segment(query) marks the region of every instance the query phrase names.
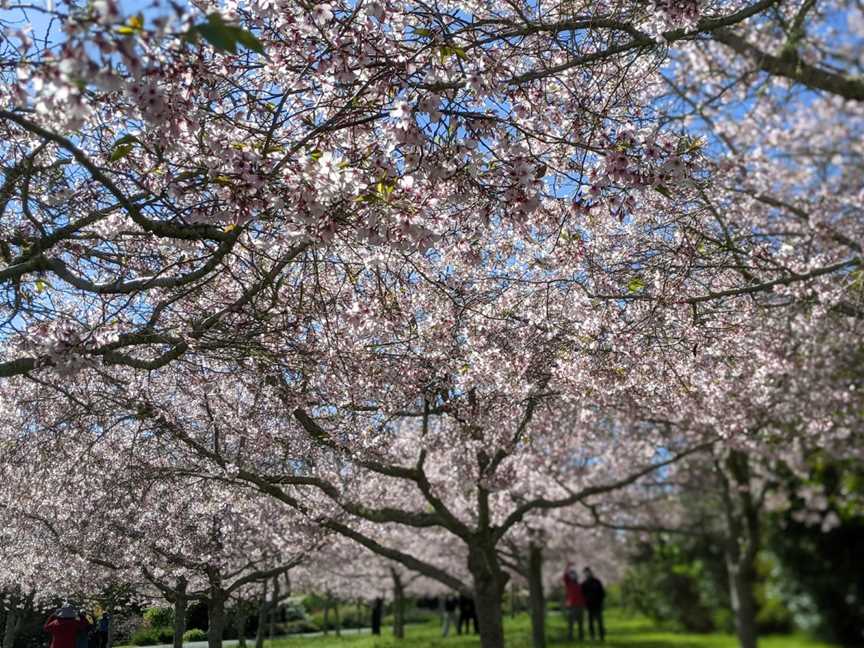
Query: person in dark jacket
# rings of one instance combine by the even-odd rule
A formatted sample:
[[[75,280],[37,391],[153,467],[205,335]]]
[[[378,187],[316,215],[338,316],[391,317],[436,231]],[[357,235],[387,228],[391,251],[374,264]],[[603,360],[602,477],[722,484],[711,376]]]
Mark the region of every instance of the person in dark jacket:
[[[76,648],[89,648],[90,636],[93,626],[83,611],[81,611],[79,618],[85,625],[79,632],[76,638]]]
[[[52,635],[50,648],[76,648],[76,640],[79,632],[88,628],[88,622],[80,617],[78,611],[71,607],[64,606],[49,616],[44,626],[44,630]]]
[[[457,627],[457,634],[462,634],[463,624],[464,624],[465,633],[468,635],[470,624],[473,620],[474,634],[478,634],[478,623],[475,603],[472,597],[460,594],[458,603],[459,609],[459,615]]]
[[[582,592],[585,599],[588,614],[589,630],[589,634],[592,640],[595,638],[595,622],[601,642],[605,639],[605,628],[603,620],[603,608],[605,596],[605,590],[601,581],[594,576],[590,568],[586,567],[583,571],[584,579],[581,585]]]
[[[381,626],[383,614],[383,598],[379,597],[376,597],[373,602],[372,609],[372,615],[371,622],[373,635],[381,635]]]
[[[96,644],[97,648],[108,648],[108,643],[110,624],[110,616],[108,612],[104,612],[98,622],[95,634]]]

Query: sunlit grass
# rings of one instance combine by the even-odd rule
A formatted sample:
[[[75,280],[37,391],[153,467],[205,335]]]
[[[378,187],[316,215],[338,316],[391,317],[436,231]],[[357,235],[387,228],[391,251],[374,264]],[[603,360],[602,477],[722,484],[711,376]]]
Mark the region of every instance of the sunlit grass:
[[[644,618],[627,616],[616,610],[611,610],[607,615],[607,641],[603,644],[587,640],[583,642],[566,642],[565,622],[559,613],[550,612],[547,624],[547,633],[549,646],[603,645],[612,648],[661,648],[670,646],[676,648],[736,648],[737,642],[734,636],[722,634],[709,634],[705,635],[674,632],[658,629]],[[295,638],[276,640],[266,648],[329,648],[333,647],[346,648],[466,648],[478,646],[480,641],[475,635],[442,637],[437,623],[406,626],[406,639],[402,641],[393,638],[391,628],[385,628],[381,637],[374,637],[368,634],[353,634],[337,637],[332,633],[328,636]],[[513,619],[505,619],[505,629],[509,648],[531,648],[529,619],[526,615],[520,615]],[[767,636],[760,640],[760,648],[834,648],[828,644],[812,640],[802,635]]]

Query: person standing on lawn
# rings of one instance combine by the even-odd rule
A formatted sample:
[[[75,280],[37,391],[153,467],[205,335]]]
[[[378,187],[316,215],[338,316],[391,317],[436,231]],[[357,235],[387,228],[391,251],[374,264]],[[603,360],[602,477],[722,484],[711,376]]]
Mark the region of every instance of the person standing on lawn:
[[[77,610],[70,606],[64,606],[49,616],[44,626],[44,630],[51,634],[51,641],[50,648],[76,648],[76,640],[79,632],[87,629],[89,625],[86,620],[82,619]]]
[[[574,638],[574,622],[578,623],[578,637],[580,641],[584,640],[584,612],[586,605],[586,601],[578,579],[578,570],[574,567],[572,563],[567,563],[563,577],[566,595],[565,606],[567,610],[567,620],[568,624],[567,639],[571,642]]]
[[[83,610],[80,612],[79,619],[85,624],[79,631],[76,637],[76,648],[89,648],[90,637],[93,626]]]
[[[605,595],[605,590],[601,581],[594,576],[590,568],[586,567],[583,572],[584,578],[582,585],[582,589],[588,613],[589,632],[591,639],[595,639],[595,623],[596,623],[599,635],[601,641],[605,640],[605,628],[603,620],[603,610]]]
[[[449,595],[445,597],[444,604],[444,614],[442,634],[443,637],[448,637],[450,626],[457,624],[456,615],[456,610],[458,606],[458,599],[453,595]]]
[[[383,613],[383,598],[379,597],[376,597],[373,602],[372,608],[371,629],[373,635],[381,635],[381,628]]]
[[[103,612],[98,622],[96,632],[97,648],[108,648],[108,644],[110,625],[110,616],[108,612]]]
[[[462,634],[463,623],[464,624],[465,634],[469,634],[470,630],[470,625],[473,620],[474,634],[478,634],[478,622],[475,603],[473,598],[461,593],[458,600],[459,616],[457,627],[457,634]]]

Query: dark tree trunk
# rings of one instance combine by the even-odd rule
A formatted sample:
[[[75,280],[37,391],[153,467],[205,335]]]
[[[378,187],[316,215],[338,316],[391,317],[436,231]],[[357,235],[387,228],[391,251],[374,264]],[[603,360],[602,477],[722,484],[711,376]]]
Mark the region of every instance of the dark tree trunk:
[[[740,648],[757,648],[758,640],[758,634],[756,625],[757,605],[754,593],[755,577],[755,570],[753,565],[744,564],[745,561],[736,561],[730,559],[727,551],[727,568],[729,572],[731,602],[736,621],[736,632],[739,642]]]
[[[181,576],[178,580],[174,594],[174,623],[173,648],[183,648],[183,636],[186,630],[186,615],[188,599],[186,594],[187,588],[187,583],[185,578]]]
[[[16,639],[21,626],[23,615],[21,611],[17,609],[11,602],[5,614],[5,626],[4,630],[2,648],[14,648]]]
[[[508,575],[502,571],[496,550],[491,542],[469,546],[468,566],[473,578],[476,608],[480,637],[481,648],[503,648],[504,644],[502,597],[506,587]]]
[[[280,606],[280,585],[278,576],[274,576],[273,581],[272,603],[270,607],[269,624],[269,639],[272,645],[275,635],[275,625]]]
[[[395,568],[391,568],[391,574],[393,582],[394,602],[394,629],[393,627],[394,636],[398,639],[404,639],[405,635],[405,607],[404,586],[399,573]]]
[[[323,632],[326,637],[329,633],[329,594],[324,597],[323,623]]]
[[[334,608],[335,626],[335,630],[337,637],[341,637],[341,625],[340,608],[340,604],[338,600],[334,600]]]
[[[265,625],[268,611],[267,586],[266,580],[262,585],[262,592],[259,599],[257,615],[258,625],[257,623],[255,648],[263,648],[264,640]]]
[[[759,549],[760,537],[759,510],[750,490],[751,486],[749,459],[745,453],[732,449],[726,459],[725,470],[721,470],[722,489],[727,525],[727,535],[725,545],[725,559],[728,573],[730,598],[735,617],[736,631],[740,648],[758,648],[758,634],[756,625],[757,605],[754,592],[756,577],[756,557]]]
[[[532,648],[545,648],[546,644],[545,622],[546,618],[546,605],[543,584],[543,562],[542,547],[532,542],[529,546],[528,577],[529,591],[529,601],[531,617],[532,635]]]
[[[237,604],[235,614],[235,626],[238,638],[238,646],[241,648],[247,648],[246,635],[246,629],[249,613],[246,601],[240,600]]]
[[[208,602],[208,648],[222,648],[225,625],[225,593],[220,587],[211,587]]]

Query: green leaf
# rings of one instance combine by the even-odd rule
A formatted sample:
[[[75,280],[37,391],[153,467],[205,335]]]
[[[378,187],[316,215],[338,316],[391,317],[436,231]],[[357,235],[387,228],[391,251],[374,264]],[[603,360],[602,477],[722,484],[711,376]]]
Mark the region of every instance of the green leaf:
[[[50,284],[46,281],[42,279],[37,279],[35,282],[35,287],[37,294],[40,294],[46,290],[46,288],[50,287]]]
[[[464,48],[456,46],[442,46],[439,51],[439,54],[442,62],[447,58],[451,56],[455,56],[460,59],[467,60],[468,56]]]
[[[197,177],[203,173],[199,170],[191,170],[189,171],[185,171],[175,176],[174,181],[181,181],[186,180]]]
[[[238,27],[232,27],[232,29],[236,35],[236,40],[247,49],[263,55],[264,53],[264,49],[263,45],[253,34],[248,31]]]
[[[136,136],[131,134],[128,134],[121,137],[114,142],[113,146],[116,147],[119,145],[125,144],[140,143],[140,140]]]
[[[132,16],[127,20],[125,25],[118,26],[116,29],[117,33],[124,35],[131,35],[142,32],[144,23],[143,17],[140,13],[136,15]]]
[[[237,41],[228,30],[226,24],[219,22],[210,22],[196,26],[195,28],[200,35],[218,51],[236,54],[237,50]]]
[[[109,160],[113,162],[117,161],[127,156],[131,151],[133,147],[132,144],[122,144],[118,146],[115,146],[111,153]]]
[[[195,41],[195,36],[199,35],[218,51],[227,52],[233,54],[237,53],[238,44],[249,50],[262,54],[264,50],[263,44],[250,32],[238,26],[226,24],[218,13],[208,15],[207,22],[194,26],[187,35],[190,40]]]
[[[671,199],[672,198],[672,194],[671,193],[665,186],[661,185],[656,185],[654,188],[657,192],[666,197]]]
[[[431,37],[433,34],[432,30],[425,28],[416,28],[414,31],[415,34],[422,37]]]
[[[627,289],[629,293],[636,293],[642,291],[645,287],[645,283],[643,279],[639,277],[635,277],[629,281],[627,285]]]

